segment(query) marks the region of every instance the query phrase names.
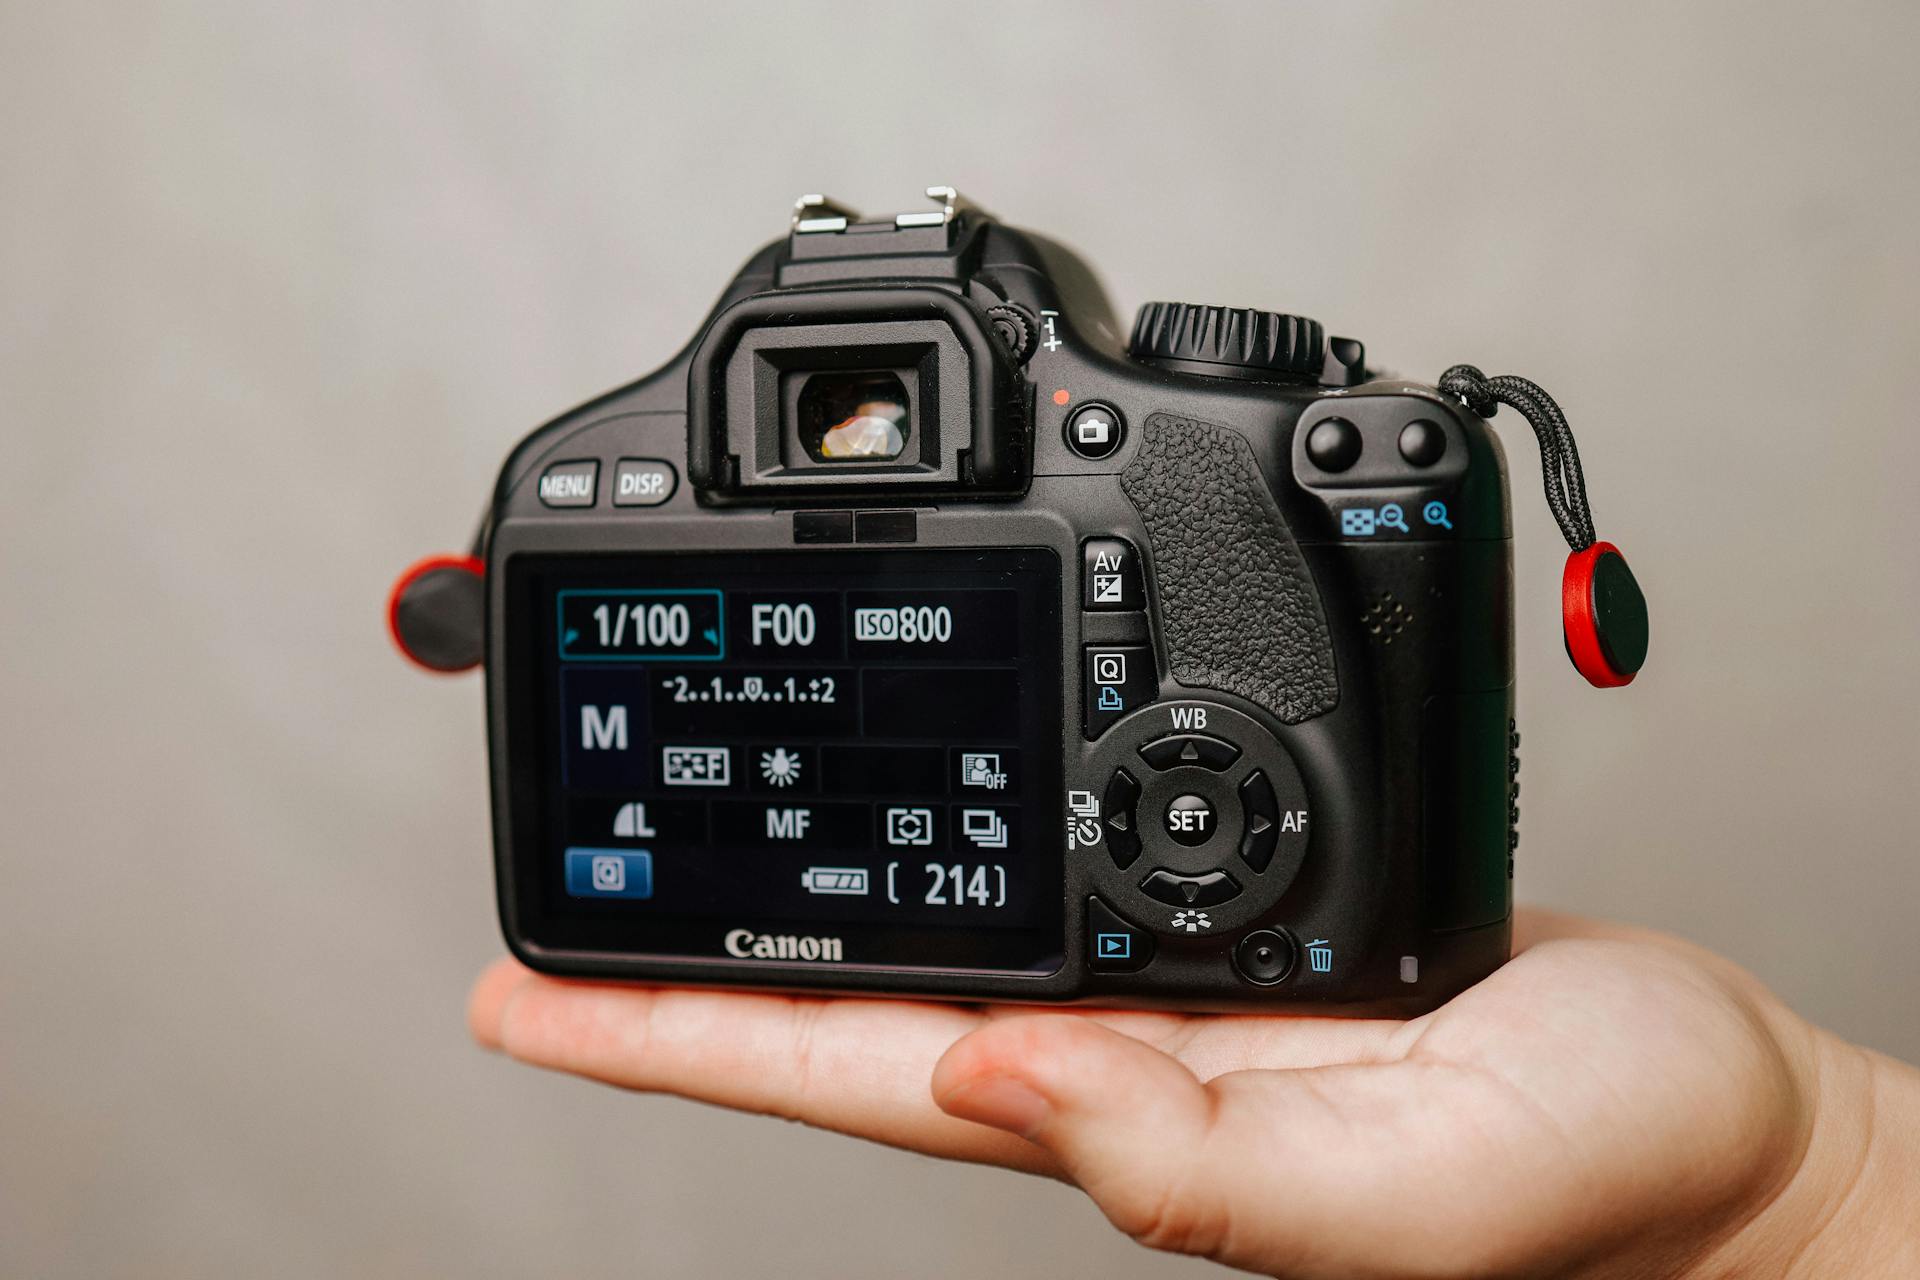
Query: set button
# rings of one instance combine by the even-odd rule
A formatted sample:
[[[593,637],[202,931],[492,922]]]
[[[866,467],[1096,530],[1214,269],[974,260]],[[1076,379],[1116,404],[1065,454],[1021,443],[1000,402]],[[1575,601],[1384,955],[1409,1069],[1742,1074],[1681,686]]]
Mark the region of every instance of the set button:
[[[1217,823],[1217,815],[1211,802],[1198,794],[1184,794],[1172,799],[1165,813],[1165,825],[1169,837],[1182,846],[1196,847],[1205,843],[1214,835]]]

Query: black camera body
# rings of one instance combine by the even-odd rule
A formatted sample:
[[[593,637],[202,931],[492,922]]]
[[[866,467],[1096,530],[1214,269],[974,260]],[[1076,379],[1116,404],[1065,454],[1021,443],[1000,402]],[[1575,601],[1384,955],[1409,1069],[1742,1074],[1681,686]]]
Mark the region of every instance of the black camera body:
[[[1064,248],[999,224],[943,187],[935,209],[868,223],[817,196],[799,202],[789,235],[748,260],[690,346],[660,370],[550,422],[516,448],[501,473],[483,534],[485,653],[499,907],[507,943],[536,970],[584,977],[966,999],[1413,1015],[1439,1004],[1508,958],[1517,785],[1509,503],[1501,449],[1480,419],[1431,386],[1373,376],[1361,348],[1304,318],[1220,307],[1148,304],[1125,343],[1090,272]]]

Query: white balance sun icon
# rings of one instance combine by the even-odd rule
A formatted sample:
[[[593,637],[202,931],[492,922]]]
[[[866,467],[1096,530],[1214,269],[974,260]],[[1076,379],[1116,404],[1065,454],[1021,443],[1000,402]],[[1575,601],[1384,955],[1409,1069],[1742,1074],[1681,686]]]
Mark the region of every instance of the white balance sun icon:
[[[801,771],[801,759],[797,752],[781,747],[768,752],[763,752],[760,757],[760,771],[767,781],[777,787],[787,787],[798,781]]]

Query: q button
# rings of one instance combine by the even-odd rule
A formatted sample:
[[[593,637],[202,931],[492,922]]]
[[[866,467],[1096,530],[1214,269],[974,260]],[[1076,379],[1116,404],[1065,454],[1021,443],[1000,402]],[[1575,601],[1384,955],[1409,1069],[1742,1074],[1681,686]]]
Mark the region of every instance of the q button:
[[[613,504],[622,507],[649,507],[664,504],[677,489],[677,471],[668,461],[653,459],[620,459],[617,464],[614,479]]]

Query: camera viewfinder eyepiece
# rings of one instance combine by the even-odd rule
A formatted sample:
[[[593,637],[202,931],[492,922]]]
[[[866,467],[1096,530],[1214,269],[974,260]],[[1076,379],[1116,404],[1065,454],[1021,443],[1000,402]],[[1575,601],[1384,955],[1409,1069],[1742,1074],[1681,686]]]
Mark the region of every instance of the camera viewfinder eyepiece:
[[[982,310],[948,289],[907,285],[768,291],[747,298],[720,314],[695,352],[689,376],[688,470],[705,500],[717,503],[819,499],[896,501],[899,494],[965,497],[1015,496],[1023,490],[1031,467],[1023,378]]]

